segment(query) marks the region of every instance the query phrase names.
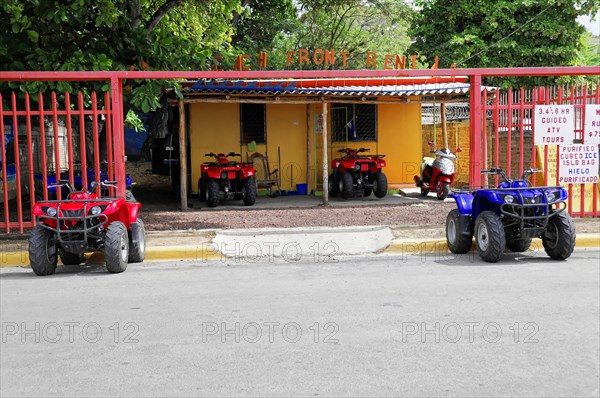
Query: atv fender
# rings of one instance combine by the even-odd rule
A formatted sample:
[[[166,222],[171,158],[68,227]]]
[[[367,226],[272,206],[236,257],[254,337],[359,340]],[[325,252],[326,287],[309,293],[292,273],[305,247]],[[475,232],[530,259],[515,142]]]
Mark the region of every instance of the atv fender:
[[[129,215],[130,223],[132,226],[136,223],[138,216],[138,214],[142,206],[141,204],[136,202],[131,204],[129,210]]]
[[[460,215],[472,215],[473,194],[457,193],[451,193],[449,196],[453,198],[456,202]]]

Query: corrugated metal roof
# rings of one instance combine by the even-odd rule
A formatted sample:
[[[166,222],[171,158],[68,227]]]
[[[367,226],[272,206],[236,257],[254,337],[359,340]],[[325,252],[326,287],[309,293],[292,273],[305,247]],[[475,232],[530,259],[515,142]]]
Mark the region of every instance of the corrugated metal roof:
[[[185,91],[192,93],[213,93],[251,95],[279,95],[283,94],[292,95],[324,95],[347,96],[392,96],[396,97],[425,95],[446,94],[463,95],[469,92],[470,86],[465,83],[441,83],[419,84],[385,85],[370,86],[366,85],[341,85],[318,87],[303,87],[295,81],[227,81],[201,80],[194,84]],[[482,90],[492,91],[496,88],[482,87]]]

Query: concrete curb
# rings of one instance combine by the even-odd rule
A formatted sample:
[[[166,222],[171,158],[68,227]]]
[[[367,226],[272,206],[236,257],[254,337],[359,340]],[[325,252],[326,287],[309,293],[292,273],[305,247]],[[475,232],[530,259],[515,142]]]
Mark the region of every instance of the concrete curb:
[[[166,246],[147,247],[146,254],[146,261],[155,261],[164,260],[179,261],[190,260],[203,261],[233,258],[239,261],[244,261],[243,252],[221,252],[214,243],[205,243],[198,245]],[[359,250],[357,253],[335,253],[331,252],[315,253],[313,248],[308,252],[312,255],[341,255],[390,254],[396,255],[401,254],[411,255],[416,254],[444,254],[449,253],[445,239],[404,239],[396,238],[388,245],[382,249],[373,249],[369,254]],[[24,250],[0,253],[0,267],[29,267],[28,251]],[[600,233],[584,233],[578,235],[576,239],[576,248],[600,248]],[[103,263],[104,259],[102,253],[95,253],[87,256],[88,262],[97,263]],[[542,250],[542,241],[534,238],[531,251],[538,249]],[[256,263],[259,259],[253,251],[247,258],[248,262]],[[353,234],[358,237],[356,228],[349,228],[344,234]],[[252,236],[252,232],[246,230],[248,236]],[[384,230],[387,228],[382,226],[379,230]],[[276,257],[274,252],[270,254]],[[315,242],[311,238],[310,242]]]

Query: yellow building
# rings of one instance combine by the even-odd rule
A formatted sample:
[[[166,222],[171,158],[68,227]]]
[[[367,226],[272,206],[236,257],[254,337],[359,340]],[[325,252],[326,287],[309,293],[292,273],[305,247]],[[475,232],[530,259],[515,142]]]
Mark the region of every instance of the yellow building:
[[[327,173],[331,173],[331,161],[341,155],[338,150],[342,148],[370,148],[370,154],[386,154],[387,166],[384,171],[390,184],[410,184],[419,170],[423,155],[422,146],[421,101],[451,101],[465,98],[470,89],[464,78],[427,77],[423,78],[295,80],[269,81],[202,81],[188,84],[184,91],[184,102],[188,104],[187,121],[189,127],[191,192],[197,192],[201,163],[211,160],[203,155],[210,152],[219,153],[239,152],[245,162],[252,153],[258,152],[267,155],[271,170],[279,169],[282,190],[296,190],[296,184],[307,184],[308,192],[321,191],[324,171],[323,160],[326,155]]]

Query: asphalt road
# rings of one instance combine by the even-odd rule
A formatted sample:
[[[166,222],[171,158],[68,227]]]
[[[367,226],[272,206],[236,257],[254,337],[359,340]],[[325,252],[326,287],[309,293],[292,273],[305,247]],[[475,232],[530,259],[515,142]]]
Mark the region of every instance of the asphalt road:
[[[599,396],[599,304],[599,251],[579,250],[566,262],[552,262],[542,255],[507,256],[497,265],[484,264],[476,257],[401,256],[335,259],[331,262],[314,261],[258,263],[213,262],[149,263],[131,267],[121,275],[107,275],[102,267],[68,268],[51,277],[35,277],[29,269],[5,268],[0,271],[0,313],[2,332],[0,367],[0,396],[407,396]]]

